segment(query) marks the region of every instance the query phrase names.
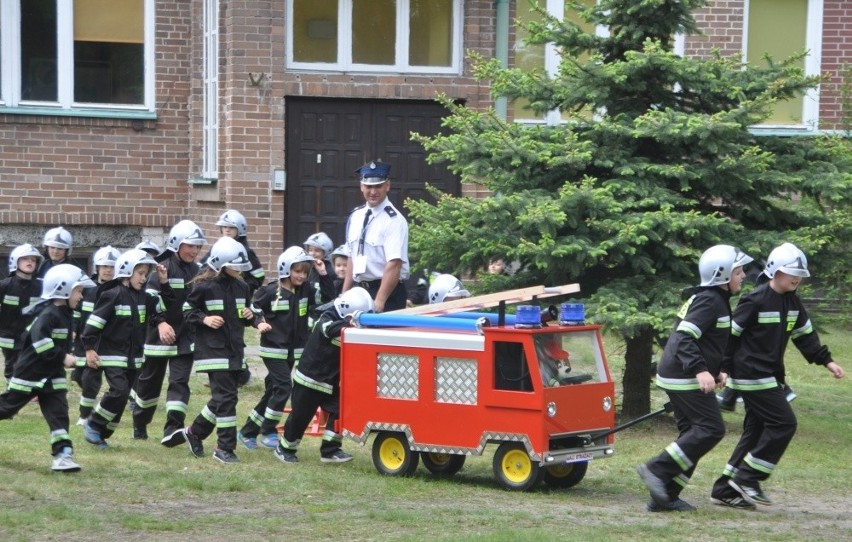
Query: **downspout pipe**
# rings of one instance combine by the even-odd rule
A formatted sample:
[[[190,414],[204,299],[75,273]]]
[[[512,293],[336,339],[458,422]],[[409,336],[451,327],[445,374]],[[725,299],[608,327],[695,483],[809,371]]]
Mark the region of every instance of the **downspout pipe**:
[[[495,57],[500,63],[502,67],[507,68],[509,56],[509,32],[510,4],[511,0],[495,0],[496,14],[495,43]],[[500,96],[495,99],[495,111],[498,117],[505,120],[508,115],[508,102],[506,97]]]

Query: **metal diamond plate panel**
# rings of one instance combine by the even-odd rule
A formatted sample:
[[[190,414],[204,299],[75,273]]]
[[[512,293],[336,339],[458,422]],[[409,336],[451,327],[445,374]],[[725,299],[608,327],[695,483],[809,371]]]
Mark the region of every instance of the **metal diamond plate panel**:
[[[419,357],[396,354],[379,354],[377,372],[377,396],[385,398],[406,399],[417,400],[418,396]]]
[[[435,374],[435,401],[440,402],[475,405],[477,401],[477,361],[473,359],[438,357],[436,361]]]

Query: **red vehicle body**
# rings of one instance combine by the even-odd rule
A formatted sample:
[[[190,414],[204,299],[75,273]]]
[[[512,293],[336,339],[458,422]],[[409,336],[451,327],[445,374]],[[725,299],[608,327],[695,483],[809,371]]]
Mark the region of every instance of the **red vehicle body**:
[[[344,435],[363,444],[375,433],[372,454],[377,471],[391,475],[407,475],[413,473],[421,459],[428,470],[437,475],[453,475],[461,468],[467,456],[481,456],[488,445],[497,446],[492,466],[498,482],[507,489],[529,490],[542,480],[557,487],[571,487],[583,479],[590,460],[612,455],[615,423],[614,385],[605,357],[599,326],[547,325],[528,329],[511,326],[482,327],[468,331],[430,329],[414,327],[370,327],[345,329],[341,342],[341,390],[340,429]]]

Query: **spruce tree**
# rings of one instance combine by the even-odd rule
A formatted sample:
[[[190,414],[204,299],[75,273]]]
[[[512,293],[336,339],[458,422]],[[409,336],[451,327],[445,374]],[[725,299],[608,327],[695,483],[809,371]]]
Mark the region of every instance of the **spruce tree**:
[[[602,0],[592,8],[575,5],[581,20],[609,28],[608,36],[595,36],[568,20],[559,20],[542,13],[543,23],[529,25],[530,44],[554,43],[562,55],[557,75],[502,68],[497,61],[473,56],[476,76],[491,83],[493,95],[525,99],[536,113],[561,110],[563,124],[525,126],[498,118],[493,111],[474,111],[441,97],[451,112],[442,135],[418,138],[427,149],[431,163],[444,163],[464,182],[480,183],[492,194],[480,199],[437,194],[437,204],[410,200],[412,260],[425,267],[461,273],[478,267],[493,254],[504,254],[521,265],[512,285],[580,283],[589,319],[604,324],[626,340],[622,414],[632,418],[650,411],[651,358],[655,342],[668,334],[684,288],[697,284],[697,259],[702,251],[718,242],[739,246],[758,260],[784,239],[796,242],[816,262],[828,246],[848,258],[837,246],[849,232],[850,171],[845,141],[826,137],[788,138],[755,136],[748,128],[767,118],[775,102],[804,93],[819,82],[804,75],[800,57],[768,61],[764,66],[744,66],[739,58],[687,58],[673,52],[674,35],[697,32],[692,11],[706,4],[705,0]]]

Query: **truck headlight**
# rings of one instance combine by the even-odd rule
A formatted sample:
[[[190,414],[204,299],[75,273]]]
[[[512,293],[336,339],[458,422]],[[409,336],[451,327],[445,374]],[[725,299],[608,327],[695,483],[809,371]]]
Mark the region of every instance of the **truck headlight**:
[[[611,397],[607,396],[602,400],[602,405],[604,412],[608,412],[612,409],[613,403]]]
[[[547,405],[547,415],[552,418],[556,416],[557,412],[557,406],[555,402],[549,402]]]

